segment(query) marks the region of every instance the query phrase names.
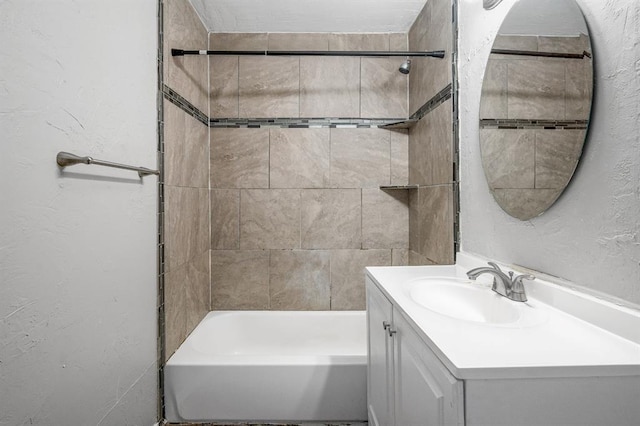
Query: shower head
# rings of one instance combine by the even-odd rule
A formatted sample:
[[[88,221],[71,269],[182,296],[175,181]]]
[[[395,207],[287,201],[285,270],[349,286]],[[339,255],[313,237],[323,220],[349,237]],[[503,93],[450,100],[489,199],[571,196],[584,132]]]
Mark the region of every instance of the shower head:
[[[410,73],[411,65],[411,61],[408,57],[405,62],[403,62],[401,66],[399,68],[399,72],[406,75]]]

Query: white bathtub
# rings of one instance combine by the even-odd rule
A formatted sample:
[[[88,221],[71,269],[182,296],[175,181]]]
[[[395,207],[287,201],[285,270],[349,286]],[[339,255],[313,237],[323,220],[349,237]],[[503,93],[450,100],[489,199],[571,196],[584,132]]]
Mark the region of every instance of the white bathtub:
[[[301,312],[267,311],[221,311],[209,313],[169,360],[164,368],[164,386],[166,417],[169,422],[230,422],[245,421],[290,423],[305,422],[335,422],[362,421],[367,419],[366,400],[366,319],[364,311]]]

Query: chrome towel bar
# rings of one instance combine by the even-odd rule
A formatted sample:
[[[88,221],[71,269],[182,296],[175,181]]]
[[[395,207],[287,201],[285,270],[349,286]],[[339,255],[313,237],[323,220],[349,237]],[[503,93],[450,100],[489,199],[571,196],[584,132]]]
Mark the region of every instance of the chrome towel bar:
[[[88,156],[82,157],[66,152],[59,152],[56,157],[56,161],[59,167],[63,168],[69,166],[77,164],[98,165],[128,170],[137,171],[141,178],[148,175],[159,175],[159,171],[141,167],[132,166],[116,163],[95,159]]]

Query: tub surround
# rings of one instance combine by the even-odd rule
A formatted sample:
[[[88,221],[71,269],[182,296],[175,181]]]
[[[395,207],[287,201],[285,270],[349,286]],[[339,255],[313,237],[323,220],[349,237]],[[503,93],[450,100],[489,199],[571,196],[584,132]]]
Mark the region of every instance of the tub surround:
[[[409,111],[412,116],[417,113],[420,119],[409,130],[409,147],[408,184],[420,186],[409,191],[409,227],[410,231],[409,252],[409,265],[450,264],[454,262],[455,244],[456,202],[455,185],[456,176],[455,161],[455,148],[457,137],[454,131],[458,119],[454,115],[455,77],[451,68],[457,46],[454,41],[453,14],[458,2],[449,0],[429,0],[425,5],[408,33],[409,50],[426,50],[445,49],[445,58],[437,61],[427,58],[414,58],[409,76]],[[425,103],[435,97],[439,101],[424,114],[421,110]]]
[[[339,310],[364,309],[363,268],[367,265],[407,264],[408,260],[409,236],[408,194],[379,190],[380,185],[406,185],[408,177],[408,131],[371,128],[342,128],[338,125],[331,128],[212,128],[210,143],[212,305],[213,309]],[[348,117],[353,119],[407,117],[407,77],[396,71],[401,61],[395,58],[321,57],[209,57],[211,81],[211,119]],[[383,51],[407,49],[407,34],[267,33],[210,33],[208,48],[218,50],[359,50]]]
[[[213,309],[344,310],[364,308],[363,266],[448,263],[453,261],[453,226],[455,208],[452,178],[453,150],[452,101],[446,99],[423,118],[415,131],[378,129],[375,120],[406,118],[432,96],[451,86],[451,63],[453,51],[450,0],[430,0],[408,33],[207,33],[194,10],[186,0],[165,0],[164,4],[165,144],[165,256],[168,357],[192,329],[197,318],[204,315],[206,302]],[[381,51],[445,49],[446,59],[420,58],[409,77],[398,72],[398,58],[216,56],[207,59],[169,56],[170,47],[200,49],[205,45],[214,50],[351,50]],[[213,120],[249,120],[253,118],[287,118],[345,117],[357,120],[374,118],[370,128],[343,128],[339,123],[327,128],[223,128],[224,122],[198,127],[203,115]],[[423,188],[413,191],[381,191],[380,185],[408,185],[412,177]],[[211,274],[210,301],[198,299],[206,293],[201,283],[206,273]],[[209,266],[204,267],[203,238],[209,237]],[[420,154],[411,166],[408,161],[411,151]],[[442,80],[432,81],[433,75],[444,76]],[[288,277],[283,272],[284,267],[290,268]],[[408,91],[411,78],[415,87]]]
[[[163,68],[164,90],[161,151],[163,159],[162,199],[164,208],[164,238],[161,249],[164,254],[164,269],[162,278],[164,293],[165,361],[169,357],[210,309],[209,292],[210,269],[209,252],[210,245],[209,236],[209,128],[199,120],[198,115],[208,115],[208,73],[206,61],[191,61],[170,55],[170,47],[177,45],[198,49],[207,43],[207,31],[187,0],[163,1]],[[191,110],[179,107],[169,100],[169,93],[174,93],[191,105]]]

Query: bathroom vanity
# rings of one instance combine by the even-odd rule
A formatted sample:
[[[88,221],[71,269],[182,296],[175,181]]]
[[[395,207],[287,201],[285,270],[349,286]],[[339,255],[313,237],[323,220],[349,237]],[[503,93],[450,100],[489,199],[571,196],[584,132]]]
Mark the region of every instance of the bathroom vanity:
[[[492,276],[485,275],[476,281],[467,280],[466,271],[486,262],[459,252],[457,264],[452,266],[368,267],[366,280],[369,358],[368,367],[368,407],[369,423],[374,426],[463,425],[638,425],[640,421],[640,312],[540,279],[526,284],[528,302],[514,302],[490,290]]]

